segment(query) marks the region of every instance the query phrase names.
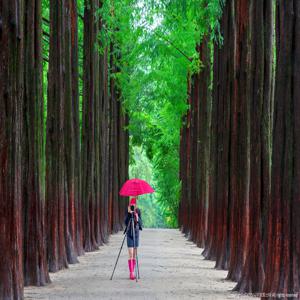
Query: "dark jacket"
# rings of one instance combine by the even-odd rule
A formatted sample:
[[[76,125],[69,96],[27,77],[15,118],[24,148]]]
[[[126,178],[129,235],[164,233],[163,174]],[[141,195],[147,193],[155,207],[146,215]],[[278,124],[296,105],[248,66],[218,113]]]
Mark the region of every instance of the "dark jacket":
[[[139,220],[137,223],[135,220],[135,229],[137,232],[138,228],[140,230],[142,230],[143,226],[143,224],[141,216],[141,212],[139,208],[137,208],[136,211],[138,214]],[[129,222],[131,217],[131,212],[130,214],[126,208],[125,219],[125,225],[127,226]],[[129,229],[130,228],[126,229],[129,230]]]

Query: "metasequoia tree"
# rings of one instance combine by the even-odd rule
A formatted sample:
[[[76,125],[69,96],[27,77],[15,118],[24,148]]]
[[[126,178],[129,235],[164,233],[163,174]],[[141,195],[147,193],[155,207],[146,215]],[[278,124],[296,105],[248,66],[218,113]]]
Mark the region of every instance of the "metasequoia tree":
[[[101,194],[101,161],[102,163],[101,154],[101,150],[103,146],[103,142],[101,133],[101,123],[103,122],[103,118],[101,109],[102,107],[102,103],[103,89],[105,89],[105,85],[108,80],[104,80],[103,73],[103,69],[104,67],[103,62],[102,55],[99,54],[99,78],[99,96],[95,99],[97,100],[94,105],[95,130],[95,164],[94,168],[95,186],[94,184],[95,192],[95,226],[94,224],[95,230],[95,238],[98,245],[102,244],[104,240],[102,233],[101,226],[101,214],[104,197]],[[101,25],[101,19],[100,21],[100,27]],[[100,47],[102,46],[97,44],[98,46]]]
[[[80,161],[79,142],[80,144],[79,117],[79,106],[78,83],[78,55],[77,32],[77,11],[76,0],[65,0],[64,5],[64,13],[63,17],[64,25],[62,39],[65,69],[64,70],[64,128],[64,160],[65,168],[64,172],[65,182],[65,233],[67,257],[69,263],[73,263],[78,262],[76,256],[82,252],[82,246],[80,237],[76,232],[77,223],[76,214],[80,213],[79,183]],[[80,221],[80,214],[78,219]]]
[[[264,279],[264,266],[266,226],[266,213],[267,205],[270,194],[270,166],[271,120],[272,88],[273,40],[272,36],[273,26],[273,7],[272,0],[266,0],[264,1],[252,1],[252,8],[249,12],[248,18],[251,24],[249,34],[251,38],[250,57],[250,67],[248,80],[250,83],[249,100],[250,104],[250,142],[251,146],[250,151],[250,171],[249,194],[249,241],[242,250],[246,258],[238,284],[235,289],[244,292],[258,292],[262,291]]]
[[[198,125],[200,100],[199,97],[199,74],[191,77],[191,92],[190,96],[191,100],[190,115],[190,133],[189,137],[190,141],[189,144],[193,145],[190,149],[190,165],[189,163],[190,180],[188,184],[190,191],[190,207],[194,209],[190,209],[190,216],[188,224],[189,229],[189,235],[190,239],[196,242],[197,232],[197,226],[201,219],[196,217],[201,214],[199,214],[200,199],[198,197],[198,188],[197,181],[199,178],[197,171],[198,171],[198,139],[199,141],[198,130],[199,126]]]
[[[116,184],[119,189],[121,188],[125,181],[129,179],[129,172],[128,174],[129,166],[129,134],[127,128],[129,122],[127,113],[123,110],[121,99],[119,98],[117,105],[118,121],[117,125],[118,133],[117,137],[118,139],[118,155],[117,159],[119,168],[117,174],[118,178],[118,182]],[[117,193],[115,201],[119,201],[119,228],[122,228],[124,220],[124,213],[127,209],[127,198],[120,199],[120,195],[119,197]]]
[[[1,251],[0,266],[0,298],[5,300],[14,299],[22,299],[23,295],[23,268],[22,221],[22,185],[21,181],[22,173],[21,151],[22,109],[24,81],[24,67],[23,63],[24,47],[24,32],[23,13],[24,1],[12,0],[14,1],[1,1],[0,6],[0,119],[0,167],[1,171],[0,182],[0,247]]]
[[[64,90],[63,86],[64,82],[63,73],[63,50],[62,41],[64,37],[63,14],[64,9],[61,2],[54,1],[50,1],[50,46],[49,61],[48,86],[47,109],[47,129],[46,152],[46,208],[47,230],[47,246],[49,270],[53,272],[68,266],[67,259],[65,241],[65,230],[64,219],[65,205],[64,150]]]
[[[110,171],[109,168],[109,116],[109,108],[108,73],[108,50],[106,46],[103,54],[100,58],[100,69],[101,67],[100,76],[101,98],[101,115],[100,134],[101,138],[100,161],[100,183],[101,197],[100,201],[101,205],[100,214],[100,227],[101,235],[103,242],[107,242],[110,233],[109,218],[109,205],[108,207],[109,199],[109,181],[110,179],[108,175]]]
[[[83,247],[82,213],[81,181],[81,171],[80,167],[81,165],[80,161],[81,157],[80,152],[80,131],[79,108],[79,99],[78,80],[79,74],[78,67],[79,63],[78,46],[78,23],[77,2],[76,0],[72,0],[69,5],[70,11],[70,21],[69,26],[71,35],[69,36],[71,47],[71,71],[72,77],[71,81],[72,87],[72,102],[71,111],[69,115],[69,123],[73,128],[73,135],[71,141],[73,143],[72,148],[74,159],[70,163],[70,170],[72,170],[72,177],[68,177],[73,181],[73,187],[71,184],[74,194],[75,210],[71,210],[70,220],[71,220],[70,224],[72,237],[76,245],[75,247],[78,255],[84,254]],[[75,229],[74,226],[74,222],[71,217],[75,217]],[[72,198],[70,198],[71,206],[73,202]],[[72,128],[70,130],[72,134]]]
[[[190,162],[191,152],[190,154],[191,132],[191,111],[189,108],[187,112],[182,118],[182,126],[180,132],[180,160],[179,177],[181,181],[182,185],[181,190],[181,196],[179,206],[178,222],[182,232],[187,236],[189,236],[190,230],[190,226],[189,221],[191,217],[190,212],[191,201],[190,192],[190,172],[191,174]],[[190,76],[188,73],[187,88],[187,104],[191,106],[192,102],[191,91],[191,81]]]
[[[198,210],[200,218],[197,227],[197,231],[196,242],[198,246],[203,248],[205,243],[205,235],[207,224],[208,191],[209,160],[210,140],[211,107],[211,94],[209,89],[211,72],[210,53],[211,48],[209,41],[209,35],[204,36],[200,46],[198,48],[200,59],[203,62],[203,66],[196,80],[198,81],[199,86],[198,95],[199,99],[198,118],[198,128],[197,141],[198,145],[197,150],[197,172],[198,176],[196,193],[199,205]]]
[[[231,147],[230,143],[231,121],[231,104],[234,78],[233,53],[234,46],[233,25],[233,9],[232,4],[229,0],[223,10],[223,15],[221,21],[221,33],[223,37],[223,45],[221,46],[216,42],[214,46],[213,89],[211,109],[210,150],[209,158],[210,164],[208,182],[208,201],[206,234],[203,254],[206,258],[216,260],[216,267],[222,269],[227,269],[229,260],[229,251],[230,223],[231,214],[230,207],[231,203],[230,192],[230,167],[231,159],[230,155]]]
[[[281,1],[277,2],[276,25],[277,59],[275,90],[274,121],[272,163],[271,176],[272,180],[271,195],[268,207],[267,241],[264,292],[300,294],[300,244],[299,240],[300,232],[300,189],[299,185],[300,177],[300,103],[300,13],[299,1],[293,1]]]
[[[209,39],[206,35],[201,43],[202,44],[197,46],[197,50],[200,59],[203,65],[199,73],[192,76],[191,81],[190,102],[191,100],[190,115],[190,135],[186,136],[190,138],[189,144],[193,145],[190,149],[190,163],[188,167],[190,172],[189,183],[186,185],[190,188],[191,206],[193,208],[189,219],[190,229],[189,236],[199,246],[203,247],[205,238],[206,216],[208,190],[208,165],[209,143],[210,113],[210,103],[211,99],[209,90],[210,76],[210,54]]]
[[[48,84],[47,115],[46,172],[46,195],[47,227],[47,245],[49,270],[54,272],[60,269],[67,267],[69,263],[77,262],[76,253],[74,245],[75,233],[75,166],[74,168],[76,138],[74,132],[74,122],[75,114],[72,113],[72,105],[74,100],[72,88],[77,86],[77,83],[72,80],[72,57],[73,53],[70,42],[74,37],[71,33],[71,11],[73,14],[74,2],[66,0],[61,2],[54,1],[50,1],[50,44]]]
[[[217,121],[218,114],[217,111],[217,97],[218,89],[214,89],[212,97],[211,106],[211,125],[209,133],[210,135],[210,145],[209,158],[210,164],[209,168],[208,185],[208,200],[207,219],[208,217],[206,236],[204,248],[202,255],[207,259],[216,260],[217,239],[216,232],[217,228],[216,209],[216,200],[217,172],[217,128],[218,130]],[[219,75],[219,70],[217,62],[219,58],[221,49],[218,49],[218,45],[214,45],[214,62],[213,67],[214,73],[213,82],[214,86],[218,85]]]
[[[228,139],[230,139],[229,162],[229,169],[228,180],[229,188],[227,196],[229,199],[230,205],[227,209],[230,213],[229,253],[230,254],[228,279],[237,280],[241,277],[241,270],[245,261],[246,255],[245,250],[249,241],[249,194],[250,172],[250,87],[251,65],[250,61],[251,57],[250,46],[250,23],[252,11],[250,13],[250,2],[243,0],[237,0],[229,2],[231,13],[230,18],[233,23],[232,30],[229,34],[233,35],[233,56],[231,62],[233,69],[233,86],[226,85],[227,94],[231,99],[230,104],[230,126]],[[225,97],[224,101],[228,100]]]
[[[41,2],[38,0],[34,1],[25,1],[24,24],[24,99],[23,108],[22,155],[22,193],[23,204],[22,208],[23,214],[24,277],[24,285],[44,285],[49,281],[48,268],[46,256],[44,213],[43,169],[44,149],[44,108],[42,82],[42,64],[41,41],[42,30],[41,25]]]
[[[99,135],[95,137],[97,125],[100,120],[95,117],[99,115],[100,93],[99,81],[100,75],[99,60],[100,58],[97,46],[97,38],[99,31],[99,23],[97,20],[96,12],[99,7],[99,0],[86,0],[84,14],[84,78],[83,97],[82,120],[82,185],[81,196],[84,202],[83,209],[84,247],[85,251],[91,251],[98,248],[97,239],[95,233],[95,223],[96,205],[97,199],[95,193],[97,186],[97,182],[95,179],[95,171],[97,171],[96,158],[96,143],[98,147]]]
[[[117,58],[120,52],[117,46],[111,43],[110,52],[110,65],[111,69],[110,84],[110,101],[111,105],[110,114],[111,121],[110,134],[110,146],[111,148],[109,161],[111,162],[110,177],[111,188],[109,197],[112,214],[111,228],[112,232],[118,232],[122,227],[124,219],[126,202],[124,199],[120,199],[119,190],[122,185],[127,178],[127,175],[123,172],[122,167],[126,170],[128,169],[128,152],[123,152],[127,149],[128,138],[124,137],[125,115],[122,110],[121,103],[120,91],[117,86],[115,74],[120,71],[116,64]]]

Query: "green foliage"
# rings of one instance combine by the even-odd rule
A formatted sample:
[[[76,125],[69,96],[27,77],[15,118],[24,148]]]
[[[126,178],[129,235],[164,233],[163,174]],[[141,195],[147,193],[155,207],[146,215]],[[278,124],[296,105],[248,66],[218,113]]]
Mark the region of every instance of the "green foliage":
[[[201,42],[204,35],[209,34],[215,39],[221,41],[219,31],[218,20],[221,14],[222,3],[218,0],[174,0],[166,1],[144,0],[106,0],[99,12],[105,19],[105,30],[101,34],[102,46],[106,47],[109,43],[113,43],[120,72],[116,76],[121,93],[124,106],[129,115],[130,123],[128,127],[130,133],[131,151],[131,171],[142,163],[146,165],[143,158],[137,155],[135,146],[142,146],[151,162],[152,166],[154,184],[156,188],[155,199],[164,217],[165,225],[172,227],[177,227],[177,215],[180,192],[179,171],[179,149],[181,120],[188,108],[186,103],[187,93],[187,78],[192,74],[201,71],[202,63],[196,50],[196,44]],[[143,177],[142,167],[138,167],[139,173],[137,177]]]

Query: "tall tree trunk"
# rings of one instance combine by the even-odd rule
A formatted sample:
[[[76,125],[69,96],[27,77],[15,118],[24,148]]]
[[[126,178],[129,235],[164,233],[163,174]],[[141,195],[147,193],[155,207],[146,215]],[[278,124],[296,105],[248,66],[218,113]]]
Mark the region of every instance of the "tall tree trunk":
[[[108,234],[111,234],[113,229],[113,195],[112,193],[113,185],[113,132],[114,127],[113,120],[113,105],[111,92],[112,92],[111,88],[110,86],[109,92],[107,110],[107,120],[106,118],[107,126],[107,141],[108,139],[106,158],[105,158],[108,162],[108,169],[106,175],[107,173],[108,180],[107,184],[108,210]],[[109,60],[109,65],[110,69],[112,61],[111,57],[113,49],[112,45],[110,43]],[[109,71],[109,78],[110,84],[111,86],[112,82],[111,75],[112,75],[111,71]]]
[[[230,158],[231,162],[230,169],[230,183],[231,213],[230,257],[228,279],[236,281],[240,279],[242,268],[245,262],[246,254],[244,250],[247,246],[249,235],[249,193],[250,171],[250,121],[250,77],[251,73],[250,66],[250,14],[250,2],[245,0],[237,0],[233,5],[234,13],[233,11],[234,21],[233,32],[235,39],[233,65],[234,63],[234,88],[232,93],[231,112],[231,149]]]
[[[249,224],[249,242],[243,250],[247,257],[242,271],[242,275],[235,289],[239,291],[253,293],[262,291],[264,279],[263,254],[265,215],[266,204],[269,198],[270,188],[270,131],[271,127],[270,118],[271,113],[270,109],[272,101],[271,95],[272,77],[272,55],[273,51],[272,38],[273,18],[272,0],[263,0],[265,1],[253,0],[249,13],[250,17],[252,42],[251,47],[251,63],[250,82],[251,86],[250,97],[251,108],[250,111],[251,133],[250,137],[251,147],[250,157],[251,163],[250,173],[249,204],[249,218],[251,221]]]
[[[198,74],[194,74],[191,79],[191,105],[189,110],[190,118],[190,163],[190,186],[190,198],[189,200],[191,207],[189,218],[190,218],[190,237],[198,246],[203,247],[204,245],[206,230],[207,206],[207,182],[208,155],[209,143],[208,139],[210,118],[208,110],[210,109],[210,93],[209,89],[210,77],[210,54],[208,42],[208,36],[204,36],[201,45],[197,45],[197,52],[199,53],[199,57],[203,64],[203,67]]]
[[[102,159],[101,155],[103,146],[102,127],[102,122],[104,122],[102,113],[103,98],[105,86],[107,79],[105,76],[104,71],[105,66],[104,65],[105,61],[104,60],[105,53],[99,53],[99,68],[97,76],[99,76],[99,82],[97,95],[94,109],[95,125],[95,168],[94,166],[95,174],[95,198],[96,202],[95,229],[95,233],[96,241],[98,245],[102,245],[104,241],[102,230],[102,217],[101,215],[104,203],[104,198],[102,194],[102,177],[101,171]],[[99,30],[103,30],[103,22],[100,17],[99,24]],[[96,43],[100,47],[105,47],[104,45]],[[102,6],[102,1],[100,1],[100,6]]]
[[[200,215],[201,215],[199,193],[198,182],[200,177],[198,171],[199,162],[198,151],[198,141],[199,137],[198,126],[199,120],[198,122],[200,106],[199,91],[199,74],[192,76],[191,81],[192,84],[191,89],[191,108],[190,106],[191,122],[190,131],[191,133],[190,138],[191,142],[190,161],[190,203],[191,207],[190,214],[190,238],[193,242],[197,243],[197,237],[198,233],[199,225],[202,221]]]
[[[182,183],[181,190],[180,202],[179,207],[179,225],[182,232],[187,236],[189,236],[190,230],[190,194],[190,140],[191,113],[188,108],[186,115],[183,116],[180,140],[180,155],[181,159],[180,166],[180,179]],[[192,101],[191,96],[191,79],[189,74],[187,74],[187,104],[191,105]]]
[[[75,42],[77,39],[76,24],[72,23],[77,21],[76,4],[74,0],[65,0],[64,5],[64,14],[63,18],[64,26],[63,38],[64,63],[64,95],[65,99],[64,108],[64,144],[65,160],[64,158],[65,167],[65,238],[67,258],[69,263],[74,263],[78,262],[77,257],[77,251],[75,242],[76,238],[75,227],[76,229],[76,216],[75,205],[78,200],[74,198],[78,195],[78,186],[75,186],[76,175],[75,172],[75,166],[78,162],[75,157],[76,145],[78,143],[79,135],[75,136],[75,130],[78,125],[74,122],[79,120],[74,114],[74,110],[73,105],[77,102],[76,97],[78,97],[78,77],[76,76],[77,66],[78,62],[74,60],[77,56],[76,50],[78,46]],[[74,70],[75,74],[72,73]]]
[[[42,171],[42,165],[44,157],[44,108],[42,78],[42,64],[41,41],[42,32],[41,21],[41,4],[40,0],[30,1],[25,0],[25,5],[26,9],[24,19],[25,28],[24,33],[24,62],[25,64],[24,81],[23,132],[22,150],[23,182],[22,188],[23,200],[23,224],[24,232],[23,236],[24,254],[24,285],[44,285],[50,281],[48,270],[46,251],[45,236],[44,211],[45,213],[44,201]]]
[[[24,31],[23,24],[23,16],[24,2],[18,0],[0,1],[0,167],[1,171],[0,182],[0,247],[1,251],[0,264],[0,298],[6,300],[23,298],[23,265],[22,260],[23,256],[22,233],[22,199],[21,178],[22,174],[21,157],[21,150],[22,110],[24,81],[23,58]]]
[[[73,129],[71,124],[72,118],[71,114],[72,108],[71,53],[69,40],[70,42],[70,4],[67,0],[59,2],[55,1],[50,1],[50,41],[48,95],[47,108],[47,135],[46,158],[47,162],[46,173],[46,200],[48,239],[48,256],[49,270],[54,272],[59,270],[68,266],[68,262],[72,263],[76,262],[76,255],[74,249],[74,245],[70,231],[70,220],[69,215],[71,212],[71,223],[74,215],[74,190],[68,191],[74,183],[70,183],[70,177],[73,182],[74,170],[71,165],[69,155],[74,155],[69,148],[71,142],[66,134]]]
[[[128,125],[128,114],[123,110],[121,102],[118,102],[119,125],[118,123],[119,132],[118,139],[119,139],[118,156],[118,163],[119,167],[118,189],[119,190],[124,183],[129,177],[128,171],[129,167],[129,135],[127,127]],[[128,199],[123,197],[118,199],[120,207],[120,212],[119,221],[121,226],[123,226],[124,218],[124,212],[126,210],[128,203]]]
[[[101,212],[102,208],[101,181],[101,150],[103,146],[102,143],[101,128],[101,124],[103,121],[101,111],[102,100],[103,90],[103,82],[102,71],[103,65],[100,64],[103,62],[101,55],[99,62],[99,97],[97,97],[94,108],[95,128],[95,164],[94,169],[95,175],[94,173],[95,179],[95,225],[94,223],[95,231],[95,235],[96,241],[98,245],[103,245],[103,240],[101,232]]]
[[[99,0],[85,0],[84,23],[84,81],[83,104],[82,139],[82,186],[81,195],[84,202],[83,215],[84,213],[84,247],[85,251],[92,251],[98,248],[97,239],[95,233],[96,196],[95,193],[95,165],[96,155],[95,146],[97,137],[96,135],[97,122],[100,120],[95,120],[95,107],[97,107],[100,102],[99,95],[100,91],[99,84],[100,75],[99,62],[99,55],[97,47],[97,38],[99,31],[99,23],[96,14],[99,7]]]
[[[197,172],[198,170],[198,162],[199,164],[197,153],[198,155],[198,126],[199,96],[199,74],[191,76],[191,92],[190,97],[191,101],[191,105],[189,109],[190,117],[190,162],[189,160],[190,168],[190,172],[189,189],[190,197],[188,200],[190,203],[191,208],[189,217],[190,221],[189,226],[189,239],[196,243],[198,225],[201,221],[200,216],[198,193],[198,181],[199,177]]]
[[[110,83],[110,91],[111,113],[111,145],[110,143],[111,151],[111,178],[111,185],[110,196],[112,203],[112,232],[117,232],[121,229],[120,224],[120,204],[118,192],[119,190],[118,182],[119,184],[118,175],[119,177],[118,171],[120,167],[118,164],[118,159],[119,137],[118,133],[119,129],[119,109],[118,105],[119,97],[114,76],[118,70],[115,64],[117,50],[115,48],[117,47],[111,42],[110,55],[110,66],[111,70]],[[124,212],[121,213],[124,214]]]
[[[180,157],[179,172],[179,178],[181,182],[181,188],[179,205],[178,210],[178,221],[179,227],[182,232],[184,232],[185,228],[186,206],[186,201],[185,203],[186,195],[186,147],[185,149],[186,143],[186,129],[185,124],[186,116],[185,114],[182,118],[182,125],[180,131],[180,146],[179,153]]]
[[[229,260],[229,249],[230,227],[231,210],[230,187],[230,134],[231,130],[230,126],[232,91],[233,74],[231,62],[232,57],[230,55],[233,49],[233,5],[232,1],[227,1],[225,6],[221,24],[224,37],[224,44],[222,48],[218,50],[218,58],[215,63],[219,62],[214,88],[219,90],[213,96],[218,98],[213,100],[217,116],[216,120],[217,124],[216,133],[216,176],[215,214],[214,221],[216,222],[215,241],[216,268],[221,269],[227,269]]]
[[[72,228],[72,237],[75,242],[76,246],[76,250],[78,255],[82,255],[84,253],[83,246],[83,239],[82,216],[82,209],[81,184],[81,173],[80,140],[80,135],[79,102],[79,89],[78,76],[79,78],[78,61],[79,58],[78,53],[78,25],[77,0],[71,0],[70,3],[71,25],[71,63],[72,85],[72,109],[74,137],[73,143],[74,143],[74,197],[75,209],[75,227]]]
[[[109,167],[108,148],[109,150],[108,120],[109,116],[108,115],[109,100],[108,87],[108,49],[106,48],[103,55],[101,56],[100,65],[101,70],[100,75],[101,75],[100,80],[102,88],[101,101],[101,114],[102,118],[101,125],[101,138],[102,142],[101,153],[101,160],[100,158],[101,166],[101,209],[100,214],[101,230],[101,234],[103,242],[107,242],[109,234],[108,217],[109,212],[108,209],[108,202],[109,198],[108,194],[109,176]]]
[[[210,136],[210,144],[209,163],[210,161],[208,184],[209,193],[208,206],[207,216],[208,220],[205,245],[204,250],[202,254],[206,259],[216,260],[217,239],[216,237],[217,225],[216,214],[216,210],[217,202],[216,204],[217,184],[217,153],[218,149],[217,130],[217,121],[218,117],[217,102],[219,91],[219,68],[221,56],[220,53],[219,45],[215,44],[214,46],[213,73],[213,91],[211,105],[211,127],[209,132]]]
[[[268,225],[266,265],[264,291],[268,293],[287,293],[291,294],[300,293],[300,244],[299,240],[300,232],[300,191],[299,187],[300,175],[300,162],[299,158],[300,148],[300,124],[299,120],[300,108],[300,78],[299,74],[300,58],[300,5],[298,0],[290,1],[278,1],[277,6],[276,32],[277,36],[277,61],[274,118],[273,147],[272,160],[272,183],[268,214]]]
[[[208,198],[208,178],[209,156],[210,143],[209,136],[210,131],[211,107],[210,77],[211,76],[209,35],[205,35],[199,48],[199,52],[200,58],[203,63],[203,68],[198,76],[199,86],[199,93],[198,91],[199,99],[198,119],[197,158],[198,156],[197,171],[198,175],[197,182],[198,191],[197,192],[197,201],[199,204],[199,216],[198,214],[199,221],[197,229],[197,233],[196,242],[199,247],[204,248],[207,229]]]

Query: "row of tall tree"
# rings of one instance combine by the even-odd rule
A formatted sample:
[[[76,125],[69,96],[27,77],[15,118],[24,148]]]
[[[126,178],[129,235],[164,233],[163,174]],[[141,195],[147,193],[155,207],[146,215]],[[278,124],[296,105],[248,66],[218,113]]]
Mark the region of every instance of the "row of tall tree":
[[[269,298],[276,298],[279,293],[284,293],[283,298],[297,298],[300,291],[300,198],[299,190],[300,158],[299,143],[300,139],[299,120],[300,96],[300,6],[299,1],[277,1],[275,6],[273,0],[227,0],[224,8],[220,26],[223,39],[223,45],[208,43],[205,36],[197,48],[203,67],[199,73],[190,77],[188,100],[190,107],[184,119],[181,132],[180,165],[180,177],[182,181],[182,189],[179,213],[179,223],[183,232],[187,235],[199,246],[204,248],[203,254],[205,258],[216,261],[216,268],[228,270],[227,278],[237,282],[235,290],[242,292],[260,293],[265,292]],[[214,46],[213,65],[211,65],[210,47]],[[209,88],[212,79],[213,87],[211,94]],[[213,78],[209,78],[212,70]]]
[[[42,27],[41,1],[13,0],[0,2],[0,206],[0,299],[23,299],[23,285],[44,285],[50,282],[49,272],[55,272],[79,261],[77,257],[87,251],[93,251],[107,241],[110,233],[121,230],[126,200],[120,201],[118,194],[119,186],[128,178],[128,132],[124,129],[128,123],[128,118],[124,113],[119,100],[120,94],[116,87],[111,73],[115,72],[113,44],[100,51],[102,46],[98,35],[102,29],[103,21],[99,12],[102,2],[98,0],[85,0],[84,15],[84,28],[83,85],[82,106],[79,100],[78,41],[78,9],[76,0],[50,0],[50,42],[47,98],[43,98]]]

